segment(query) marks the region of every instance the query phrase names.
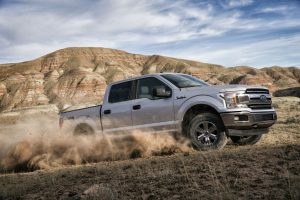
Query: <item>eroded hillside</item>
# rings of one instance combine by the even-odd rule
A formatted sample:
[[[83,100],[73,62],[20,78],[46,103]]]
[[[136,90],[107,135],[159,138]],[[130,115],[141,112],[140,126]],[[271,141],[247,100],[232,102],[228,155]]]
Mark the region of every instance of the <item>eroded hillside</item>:
[[[101,102],[105,89],[106,85],[114,81],[142,74],[158,72],[180,72],[189,73],[194,75],[213,84],[258,84],[267,86],[273,91],[286,88],[299,86],[300,78],[300,69],[293,67],[287,68],[275,67],[259,69],[248,67],[238,67],[226,68],[222,66],[187,60],[173,58],[156,55],[149,56],[136,54],[131,54],[124,51],[102,48],[66,48],[49,54],[34,60],[26,62],[11,64],[4,64],[0,65],[0,111],[9,111],[13,109],[37,105],[56,104],[59,108],[63,108],[64,106],[85,103],[91,103],[96,104]]]

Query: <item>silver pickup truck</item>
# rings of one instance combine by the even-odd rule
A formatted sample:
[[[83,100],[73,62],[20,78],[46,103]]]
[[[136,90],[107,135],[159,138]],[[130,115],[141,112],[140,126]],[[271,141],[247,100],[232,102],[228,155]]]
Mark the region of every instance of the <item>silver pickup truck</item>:
[[[158,73],[145,75],[113,83],[107,86],[102,105],[64,112],[60,112],[60,125],[64,124],[64,120],[73,120],[77,123],[74,127],[74,134],[95,134],[96,132],[107,133],[113,133],[128,132],[136,130],[141,130],[144,132],[163,131],[180,133],[190,139],[193,145],[198,149],[219,149],[225,146],[229,137],[234,143],[241,145],[257,143],[263,134],[268,132],[269,127],[275,123],[277,118],[276,112],[272,106],[271,96],[267,88],[258,86],[240,85],[211,85],[190,75],[177,73]]]

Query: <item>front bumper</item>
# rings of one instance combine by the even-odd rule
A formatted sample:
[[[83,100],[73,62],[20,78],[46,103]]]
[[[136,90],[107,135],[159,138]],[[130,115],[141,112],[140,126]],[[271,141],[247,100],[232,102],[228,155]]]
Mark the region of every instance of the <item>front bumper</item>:
[[[258,135],[263,134],[268,132],[268,128],[273,125],[276,121],[277,120],[277,116],[275,111],[272,111],[268,112],[231,112],[221,113],[221,117],[226,128],[229,136],[241,136]]]

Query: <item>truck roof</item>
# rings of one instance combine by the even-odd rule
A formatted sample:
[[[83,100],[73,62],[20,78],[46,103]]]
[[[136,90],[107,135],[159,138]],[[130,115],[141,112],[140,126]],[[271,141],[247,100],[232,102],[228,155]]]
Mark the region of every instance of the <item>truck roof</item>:
[[[120,83],[132,80],[134,80],[146,77],[152,77],[159,76],[163,74],[183,74],[183,73],[167,72],[162,72],[160,73],[154,73],[142,75],[132,77],[122,80],[113,82],[108,85],[108,86],[114,84]]]

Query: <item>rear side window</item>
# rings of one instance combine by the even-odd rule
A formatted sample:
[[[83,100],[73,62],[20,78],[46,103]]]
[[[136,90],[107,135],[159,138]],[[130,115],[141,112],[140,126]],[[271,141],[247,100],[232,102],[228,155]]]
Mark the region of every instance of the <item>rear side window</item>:
[[[109,100],[109,103],[115,103],[125,101],[132,100],[132,91],[133,81],[127,81],[129,82],[125,82],[113,85],[112,86],[110,90],[108,102]]]

